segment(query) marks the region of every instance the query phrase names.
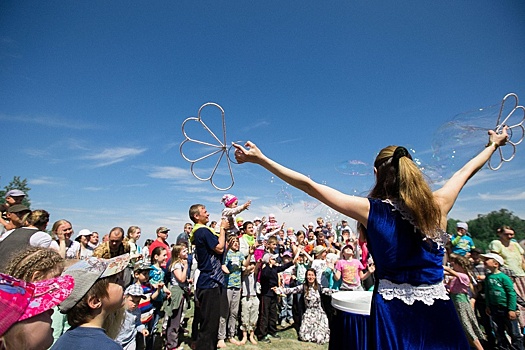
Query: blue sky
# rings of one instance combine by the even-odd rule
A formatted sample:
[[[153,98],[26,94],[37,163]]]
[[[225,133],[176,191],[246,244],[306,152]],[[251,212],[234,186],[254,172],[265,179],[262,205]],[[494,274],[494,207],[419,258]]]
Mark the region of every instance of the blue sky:
[[[77,232],[84,227],[106,234],[112,226],[140,225],[145,237],[153,238],[157,226],[170,226],[173,240],[188,220],[187,210],[192,203],[204,203],[216,220],[220,217],[222,192],[192,177],[189,163],[182,158],[178,147],[183,140],[181,125],[186,118],[196,116],[200,105],[210,101],[220,104],[226,112],[226,142],[252,140],[272,158],[344,192],[362,194],[373,182],[366,170],[380,148],[390,144],[403,144],[414,150],[415,157],[430,165],[434,138],[456,150],[457,161],[466,160],[487,141],[478,128],[495,127],[495,115],[480,109],[499,103],[508,92],[516,92],[525,103],[525,3],[521,1],[276,1],[252,2],[230,1],[1,1],[0,6],[0,118],[4,147],[0,184],[3,188],[14,176],[28,178],[33,209],[43,208],[51,212],[51,222],[66,217]],[[232,165],[235,184],[229,191],[244,201],[252,199],[252,209],[242,215],[245,219],[276,213],[278,221],[297,227],[320,216],[338,220],[341,216],[324,208],[255,165]],[[495,172],[484,168],[463,191],[449,217],[466,220],[504,207],[525,219],[524,146],[519,145],[514,159]],[[222,123],[219,111],[207,106],[201,115],[212,131],[222,138]],[[187,131],[195,139],[211,139],[204,129],[189,122]],[[230,180],[222,163],[213,179],[228,186]],[[455,120],[465,126],[461,137],[453,127],[437,132],[445,123]],[[196,164],[200,176],[210,175],[210,163]],[[207,150],[188,146],[186,152],[202,156]],[[433,172],[446,177],[456,165]],[[451,149],[440,155],[450,159]]]

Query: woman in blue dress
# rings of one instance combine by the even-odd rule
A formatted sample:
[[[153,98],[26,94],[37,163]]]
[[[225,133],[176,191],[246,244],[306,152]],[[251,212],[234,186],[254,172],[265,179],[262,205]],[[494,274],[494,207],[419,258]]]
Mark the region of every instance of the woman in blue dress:
[[[444,275],[443,268],[444,247],[448,238],[446,232],[447,216],[464,185],[488,160],[498,147],[504,145],[507,140],[507,127],[499,134],[489,130],[489,144],[450,178],[442,188],[432,193],[423,175],[404,147],[389,146],[380,151],[374,162],[376,183],[368,198],[347,195],[327,186],[315,182],[307,176],[287,168],[268,158],[250,140],[244,146],[236,145],[235,158],[240,163],[248,162],[259,164],[283,180],[341,213],[355,219],[366,227],[368,246],[376,265],[375,275],[376,279],[372,301],[368,345],[372,349],[470,349],[452,301],[446,292],[443,282]]]

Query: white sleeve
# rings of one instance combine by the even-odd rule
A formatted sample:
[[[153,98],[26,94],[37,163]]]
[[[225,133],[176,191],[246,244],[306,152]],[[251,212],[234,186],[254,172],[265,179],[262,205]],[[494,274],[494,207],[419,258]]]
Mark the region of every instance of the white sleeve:
[[[52,238],[48,233],[41,231],[39,231],[35,233],[30,237],[29,245],[36,247],[49,248],[51,244],[52,240]]]

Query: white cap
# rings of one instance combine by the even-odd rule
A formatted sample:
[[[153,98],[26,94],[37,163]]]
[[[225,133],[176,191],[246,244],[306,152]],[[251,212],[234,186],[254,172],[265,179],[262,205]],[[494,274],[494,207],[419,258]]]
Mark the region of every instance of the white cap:
[[[481,256],[488,259],[492,259],[496,260],[499,264],[500,266],[504,265],[504,261],[502,257],[500,255],[493,253],[487,253],[485,254],[481,254]]]
[[[86,229],[83,229],[79,231],[78,236],[78,237],[83,236],[88,236],[92,235],[92,232],[90,230]]]

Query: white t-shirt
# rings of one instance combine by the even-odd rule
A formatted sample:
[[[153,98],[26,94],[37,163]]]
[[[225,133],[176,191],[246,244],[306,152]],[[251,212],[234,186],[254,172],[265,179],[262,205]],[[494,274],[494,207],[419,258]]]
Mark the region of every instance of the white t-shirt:
[[[51,236],[47,233],[42,231],[36,231],[30,238],[29,244],[32,246],[36,247],[49,248],[54,248],[54,246],[51,246],[53,241]],[[6,239],[15,229],[14,229],[4,232],[0,238],[0,242]],[[56,249],[58,249],[58,245],[56,245]],[[28,227],[23,227],[26,228]]]

